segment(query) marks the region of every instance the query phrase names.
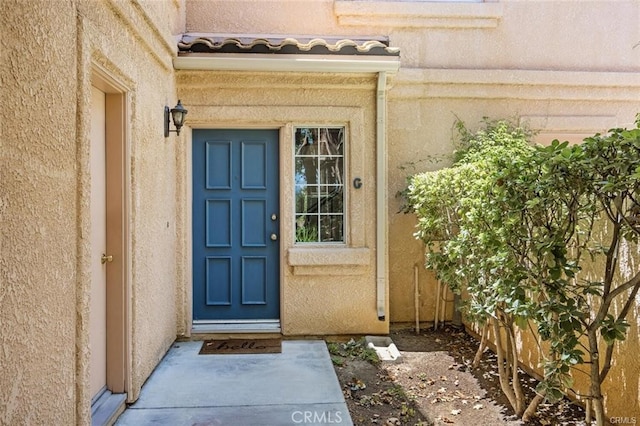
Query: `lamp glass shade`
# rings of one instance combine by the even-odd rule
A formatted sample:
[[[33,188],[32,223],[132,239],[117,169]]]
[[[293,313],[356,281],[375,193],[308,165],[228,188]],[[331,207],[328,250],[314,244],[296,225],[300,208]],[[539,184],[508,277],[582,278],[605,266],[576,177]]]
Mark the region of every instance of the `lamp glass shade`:
[[[173,122],[177,129],[179,129],[183,126],[185,117],[188,111],[183,107],[180,100],[179,99],[178,103],[171,111]]]

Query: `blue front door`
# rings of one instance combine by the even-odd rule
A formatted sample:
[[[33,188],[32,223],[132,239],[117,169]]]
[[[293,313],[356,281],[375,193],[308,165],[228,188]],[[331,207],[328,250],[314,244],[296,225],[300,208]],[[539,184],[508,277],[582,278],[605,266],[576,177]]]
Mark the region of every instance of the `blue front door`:
[[[193,316],[197,320],[279,319],[279,207],[278,152],[279,134],[277,130],[193,130]]]

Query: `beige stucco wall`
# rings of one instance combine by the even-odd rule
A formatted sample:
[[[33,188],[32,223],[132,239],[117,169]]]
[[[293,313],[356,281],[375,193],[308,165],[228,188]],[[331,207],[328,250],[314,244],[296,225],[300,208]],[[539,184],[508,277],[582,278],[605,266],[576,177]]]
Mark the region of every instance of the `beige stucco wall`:
[[[353,151],[349,177],[363,177],[363,189],[349,193],[351,240],[347,252],[317,253],[292,249],[292,229],[282,227],[282,323],[285,334],[385,333],[389,323],[378,321],[375,309],[374,130],[375,80],[372,76],[279,75],[240,75],[179,73],[176,86],[171,58],[175,55],[175,35],[183,30],[234,33],[346,35],[385,34],[402,50],[402,66],[388,95],[389,195],[401,190],[412,166],[434,168],[419,155],[451,152],[452,124],[456,116],[473,125],[482,117],[521,116],[548,135],[581,135],[632,122],[640,100],[640,5],[637,1],[601,2],[563,2],[503,1],[476,4],[416,2],[353,2],[344,0],[256,1],[226,1],[183,0],[78,0],[53,2],[47,8],[38,0],[4,1],[1,23],[2,155],[0,197],[1,231],[0,284],[0,423],[86,424],[89,420],[88,359],[89,246],[88,108],[92,69],[100,68],[126,92],[130,178],[129,207],[129,398],[135,400],[141,386],[177,334],[187,334],[190,319],[189,132],[165,139],[162,135],[162,108],[175,104],[179,93],[188,109],[190,126],[272,126],[281,129],[282,182],[291,174],[289,137],[295,123],[345,123],[349,126]],[[422,258],[421,245],[411,239],[414,219],[396,213],[400,201],[389,199],[389,310],[391,322],[413,321],[412,267]],[[421,270],[421,319],[433,319],[434,278]],[[631,354],[619,367],[626,387],[639,383]],[[283,214],[291,215],[290,200],[283,198]],[[322,258],[320,266],[305,266]]]
[[[522,96],[523,89],[515,84],[507,84],[511,78],[506,76],[494,83],[472,84],[449,84],[443,81],[427,83],[422,86],[440,93],[435,99],[421,98],[392,100],[391,110],[407,111],[391,120],[390,133],[399,135],[404,145],[409,141],[412,148],[406,151],[389,146],[390,161],[403,167],[390,170],[390,181],[397,185],[389,190],[392,193],[403,188],[403,179],[414,170],[436,169],[438,165],[428,161],[428,153],[436,154],[450,151],[448,143],[454,134],[451,124],[456,116],[463,119],[473,128],[485,115],[491,117],[514,117],[541,131],[537,136],[537,142],[548,143],[554,138],[577,140],[615,126],[631,127],[635,111],[639,110],[640,87],[636,78],[629,79],[625,90],[606,83],[612,76],[608,73],[592,75],[591,80],[582,87],[572,87],[579,78],[579,74],[567,74],[567,80],[559,81],[548,75],[542,75],[539,85],[531,84],[536,81],[531,77],[527,96]],[[422,249],[417,243],[408,249],[404,236],[414,232],[415,220],[411,215],[390,213],[390,263],[391,311],[392,321],[413,322],[412,265],[422,257]],[[636,355],[640,344],[638,340],[638,300],[636,307],[630,314],[628,339],[617,347],[614,354],[616,360],[603,389],[608,416],[639,417],[638,396],[640,377]],[[428,321],[433,318],[435,281],[429,271],[420,271],[421,295],[421,317]],[[529,370],[538,370],[539,360],[536,343],[525,335],[520,343],[522,360]],[[416,128],[413,119],[426,124],[427,128],[440,136],[426,137]],[[575,390],[581,391],[587,387],[584,376],[577,373]],[[457,94],[464,90],[475,95],[470,99],[459,99]],[[628,257],[629,270],[637,271],[638,252],[635,263]],[[394,88],[398,91],[405,90],[400,75]],[[411,149],[426,153],[421,157],[410,154]],[[627,75],[616,75],[615,81],[624,81]],[[499,93],[501,99],[495,100],[490,97]],[[600,97],[610,97],[608,102]]]
[[[432,161],[432,156],[445,155],[451,152],[455,131],[453,124],[457,118],[461,119],[472,129],[479,125],[482,117],[509,118],[528,124],[539,132],[537,140],[542,143],[556,138],[582,138],[615,126],[632,126],[636,110],[640,109],[640,81],[637,76],[620,73],[595,73],[589,76],[589,81],[579,82],[584,73],[531,73],[524,71],[509,71],[488,73],[478,78],[466,70],[448,70],[412,71],[404,70],[396,78],[390,101],[389,192],[393,194],[404,189],[407,176],[422,170],[433,170],[447,164]],[[401,199],[390,200],[390,276],[392,321],[399,322],[413,321],[412,267],[422,258],[422,247],[416,242],[408,246],[403,237],[414,233],[415,220],[412,216],[395,213],[400,209]],[[433,281],[428,271],[420,271],[422,317],[427,321],[432,318],[435,301],[432,296]],[[528,82],[528,87],[523,87],[522,80]],[[624,81],[625,88],[617,86]],[[470,97],[464,99],[463,92]]]
[[[176,53],[172,34],[181,31],[184,20],[182,1],[140,2],[82,0],[45,3],[37,0],[3,2],[2,22],[2,158],[1,171],[2,255],[0,259],[0,345],[0,424],[90,424],[90,413],[88,325],[89,318],[89,198],[91,179],[89,172],[89,115],[92,71],[99,69],[126,93],[126,134],[130,187],[125,190],[128,194],[129,252],[128,372],[129,400],[136,399],[141,386],[176,336],[176,289],[178,240],[176,236],[176,151],[181,138],[163,138],[163,106],[176,103],[171,57]]]
[[[248,0],[240,2],[232,0],[217,0],[213,6],[208,0],[188,0],[186,30],[192,32],[214,32],[232,34],[340,35],[350,37],[357,35],[389,35],[392,45],[402,48],[403,67],[412,68],[514,69],[618,71],[637,72],[640,54],[635,46],[640,38],[638,2],[632,0],[613,2],[598,0],[584,1],[572,0],[553,3],[533,1],[496,0],[482,3],[410,1],[292,0]]]
[[[73,3],[65,3],[55,10],[44,8],[37,2],[4,5],[5,9],[0,16],[2,38],[1,67],[2,107],[1,205],[0,308],[0,424],[61,422],[71,424],[75,423],[75,390],[73,386],[76,374],[75,350],[76,316],[76,257],[79,235],[75,214],[77,207],[76,195],[78,188],[75,159],[76,141],[76,80],[67,76],[76,76],[76,56],[63,60],[59,54],[75,44],[75,21],[64,18],[75,15]],[[47,372],[49,384],[42,386],[43,371]],[[67,102],[61,102],[60,93],[68,93]]]
[[[576,138],[614,126],[631,124],[640,105],[638,99],[640,63],[640,4],[632,0],[612,3],[604,1],[570,1],[555,3],[528,1],[495,1],[482,3],[405,1],[401,2],[332,0],[268,1],[218,1],[214,6],[203,0],[188,0],[186,30],[193,32],[272,34],[338,35],[348,37],[367,35],[387,35],[392,46],[400,48],[402,65],[389,92],[388,150],[389,196],[404,188],[406,176],[417,170],[439,167],[427,158],[452,151],[453,123],[458,118],[472,126],[485,117],[521,117],[546,136]],[[413,218],[397,214],[401,200],[389,199],[390,316],[393,322],[413,321],[413,265],[423,259],[419,243],[407,243],[405,237],[413,233]],[[421,270],[419,279],[421,294],[420,318],[426,320],[433,319],[435,305],[433,276]],[[596,22],[599,28],[613,28],[605,32],[593,30]]]
[[[375,276],[375,213],[370,206],[375,205],[375,109],[376,79],[375,75],[274,74],[200,71],[178,71],[177,78],[179,96],[189,107],[189,128],[276,128],[280,130],[280,205],[281,323],[283,335],[294,335],[373,333],[387,333],[388,322],[377,319]],[[340,245],[294,246],[293,163],[293,132],[296,125],[343,126],[347,128],[347,166],[345,172],[347,205],[346,244]],[[183,212],[184,229],[190,229],[191,211],[189,192],[191,153],[187,146],[180,153],[180,161],[184,166],[182,189],[188,207]],[[184,291],[185,313],[191,303],[191,277],[186,275]],[[363,187],[355,191],[350,184],[356,176],[362,179]],[[190,316],[186,315],[183,322],[185,331],[189,331]],[[185,232],[185,246],[191,246],[189,233]],[[183,261],[192,262],[187,253]]]
[[[170,17],[179,15],[178,2],[148,2],[147,7],[141,10],[126,2],[107,3],[101,8],[96,7],[96,3],[90,1],[79,5],[79,13],[82,17],[79,36],[82,44],[81,73],[90,72],[93,62],[98,64],[127,87],[130,119],[130,245],[131,270],[130,297],[131,392],[130,399],[136,399],[140,388],[174,339],[176,331],[176,269],[175,254],[177,250],[176,223],[176,172],[175,153],[182,139],[172,136],[165,139],[162,133],[163,109],[165,105],[173,106],[176,101],[171,58],[175,50],[170,31],[175,21]]]
[[[388,94],[388,164],[390,196],[404,189],[406,176],[418,171],[438,168],[447,163],[433,163],[432,157],[451,153],[455,119],[461,119],[472,129],[484,117],[513,119],[526,123],[539,132],[536,142],[547,143],[554,138],[579,141],[586,136],[618,126],[631,126],[640,107],[640,5],[637,1],[581,1],[547,2],[502,0],[480,3],[407,1],[400,2],[331,0],[269,1],[218,1],[214,7],[203,0],[190,0],[185,29],[194,32],[269,34],[340,35],[347,37],[362,35],[387,35],[393,47],[400,47],[402,64]],[[422,246],[411,238],[416,220],[411,216],[397,213],[401,203],[399,199],[389,198],[389,310],[392,322],[414,322],[413,268],[423,260]],[[640,383],[634,354],[637,350],[637,323],[629,330],[632,337],[620,349],[620,360],[612,372],[608,391],[610,395],[626,394],[624,398],[609,398],[608,407],[612,415],[631,415],[627,395],[636,400]],[[434,320],[436,284],[432,274],[419,268],[420,320]]]

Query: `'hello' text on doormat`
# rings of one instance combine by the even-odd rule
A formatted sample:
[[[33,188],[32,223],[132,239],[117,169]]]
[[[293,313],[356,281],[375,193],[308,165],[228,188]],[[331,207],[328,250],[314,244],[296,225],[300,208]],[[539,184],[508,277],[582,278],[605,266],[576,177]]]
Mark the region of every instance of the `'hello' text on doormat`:
[[[218,340],[204,340],[199,354],[253,354],[276,353],[281,353],[281,339],[220,339]]]

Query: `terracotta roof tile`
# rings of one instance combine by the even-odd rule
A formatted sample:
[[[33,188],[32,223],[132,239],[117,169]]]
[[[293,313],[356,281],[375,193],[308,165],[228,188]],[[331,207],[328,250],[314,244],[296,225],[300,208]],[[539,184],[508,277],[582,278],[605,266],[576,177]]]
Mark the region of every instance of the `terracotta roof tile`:
[[[179,54],[194,53],[245,53],[278,54],[306,54],[329,55],[361,55],[384,56],[400,56],[399,48],[389,47],[388,39],[380,38],[370,38],[362,39],[327,37],[317,38],[307,36],[297,37],[271,36],[231,36],[208,34],[184,34],[178,44]]]

